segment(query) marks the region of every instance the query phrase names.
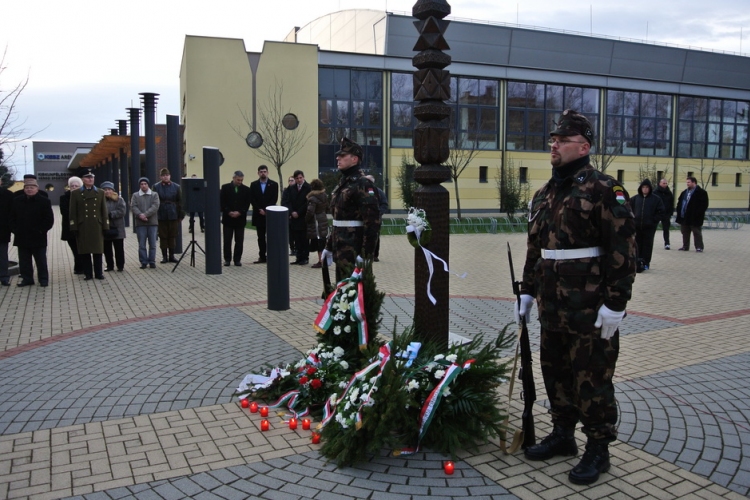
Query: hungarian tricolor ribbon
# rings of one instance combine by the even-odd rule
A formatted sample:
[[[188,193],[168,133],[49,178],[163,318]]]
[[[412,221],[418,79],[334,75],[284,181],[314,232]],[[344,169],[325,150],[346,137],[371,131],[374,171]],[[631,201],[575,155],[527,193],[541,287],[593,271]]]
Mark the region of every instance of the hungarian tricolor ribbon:
[[[369,335],[365,311],[362,272],[361,268],[355,268],[350,278],[344,279],[337,284],[334,290],[326,299],[320,311],[313,324],[315,330],[321,334],[325,334],[333,324],[334,318],[338,313],[333,311],[337,305],[346,303],[346,308],[344,312],[348,311],[349,315],[356,324],[360,348],[364,349],[369,341]],[[354,296],[349,296],[350,288],[355,291]]]

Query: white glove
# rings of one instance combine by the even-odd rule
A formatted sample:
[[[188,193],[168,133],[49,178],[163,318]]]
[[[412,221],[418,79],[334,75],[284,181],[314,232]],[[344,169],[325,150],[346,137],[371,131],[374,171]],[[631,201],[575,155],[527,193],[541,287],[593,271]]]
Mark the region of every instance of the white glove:
[[[533,296],[526,294],[520,294],[520,305],[518,300],[516,300],[514,310],[514,314],[516,322],[520,327],[521,323],[521,317],[526,317],[530,311],[535,299]]]
[[[614,334],[625,315],[625,311],[617,312],[611,310],[604,305],[602,305],[598,311],[597,319],[594,326],[601,329],[601,338],[607,340],[611,338]]]
[[[333,265],[333,254],[330,250],[324,249],[321,254],[321,261],[326,261],[328,267]]]

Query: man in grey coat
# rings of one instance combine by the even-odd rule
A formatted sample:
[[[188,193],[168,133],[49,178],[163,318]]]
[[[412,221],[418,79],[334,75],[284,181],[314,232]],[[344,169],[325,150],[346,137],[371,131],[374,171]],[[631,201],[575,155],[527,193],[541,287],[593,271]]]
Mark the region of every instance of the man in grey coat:
[[[149,186],[149,179],[142,176],[139,180],[139,190],[132,195],[131,202],[131,210],[134,215],[134,221],[139,247],[139,260],[141,265],[140,269],[152,268],[156,268],[155,257],[156,259],[156,240],[158,228],[158,220],[157,216],[160,203],[159,195],[151,190]]]

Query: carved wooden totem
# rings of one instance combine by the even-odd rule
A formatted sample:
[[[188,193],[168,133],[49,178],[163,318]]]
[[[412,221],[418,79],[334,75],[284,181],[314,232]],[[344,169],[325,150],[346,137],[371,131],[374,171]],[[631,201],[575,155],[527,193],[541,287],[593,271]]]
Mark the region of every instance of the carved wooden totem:
[[[451,13],[450,5],[444,0],[418,0],[412,10],[419,36],[414,49],[419,52],[413,57],[413,64],[417,69],[413,76],[414,100],[418,102],[413,109],[418,122],[414,134],[414,156],[419,165],[415,170],[415,179],[420,185],[414,196],[415,206],[425,210],[432,229],[431,241],[424,246],[447,262],[449,261],[449,192],[440,184],[450,179],[449,168],[441,164],[449,158],[450,108],[444,101],[450,98],[450,72],[444,69],[451,63],[451,57],[442,51],[450,49],[443,36],[450,22],[443,19]],[[447,345],[449,332],[449,275],[437,261],[431,283],[431,291],[437,302],[433,305],[427,295],[429,272],[425,256],[421,249],[415,249],[415,321],[416,335],[423,340],[430,340]]]

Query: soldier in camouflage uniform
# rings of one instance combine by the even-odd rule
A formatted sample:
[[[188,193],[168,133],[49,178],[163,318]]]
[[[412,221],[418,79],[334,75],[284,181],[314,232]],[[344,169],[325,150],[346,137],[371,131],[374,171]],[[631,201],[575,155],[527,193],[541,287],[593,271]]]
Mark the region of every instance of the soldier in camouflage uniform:
[[[341,179],[332,194],[331,209],[333,216],[333,230],[327,241],[323,257],[325,260],[331,253],[336,263],[336,273],[337,281],[347,278],[346,273],[347,269],[351,270],[358,256],[372,258],[380,227],[379,199],[375,185],[360,172],[363,153],[361,146],[344,137],[341,141],[341,149],[336,153],[338,169],[341,173]]]
[[[585,117],[572,110],[566,110],[551,135],[552,178],[535,193],[530,207],[527,254],[524,269],[520,303],[516,307],[517,317],[526,315],[536,298],[541,325],[540,361],[554,426],[553,432],[538,444],[524,450],[529,460],[546,460],[557,455],[576,455],[578,451],[574,436],[575,425],[580,421],[588,440],[582,460],[569,474],[570,481],[577,484],[591,484],[610,467],[608,444],[616,439],[617,409],[612,381],[619,350],[619,325],[625,313],[635,275],[635,223],[628,203],[629,195],[616,180],[592,168],[588,158],[594,131]]]

